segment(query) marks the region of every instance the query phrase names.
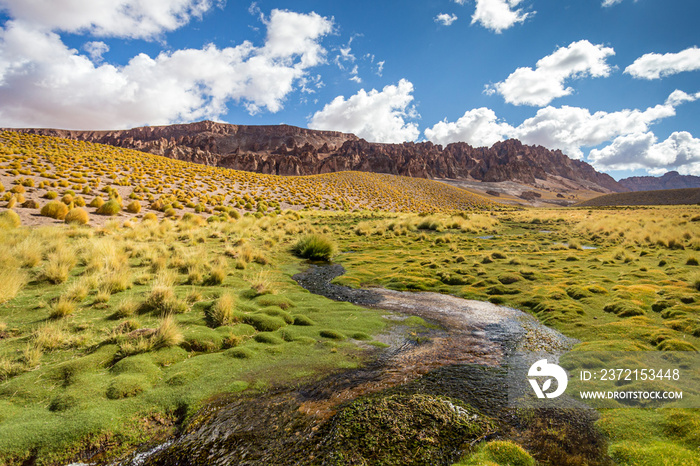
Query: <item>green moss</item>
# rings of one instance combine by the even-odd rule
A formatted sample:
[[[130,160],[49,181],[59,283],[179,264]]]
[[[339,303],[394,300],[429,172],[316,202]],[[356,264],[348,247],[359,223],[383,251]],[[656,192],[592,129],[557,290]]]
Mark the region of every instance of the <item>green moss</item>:
[[[256,342],[267,344],[272,344],[276,345],[284,343],[284,340],[272,333],[266,332],[262,332],[257,334],[254,338]]]
[[[327,329],[325,330],[321,330],[319,333],[321,337],[330,339],[335,340],[342,340],[346,339],[346,336],[339,332],[334,330]]]
[[[472,440],[478,438],[485,433],[491,424],[489,420],[467,405],[445,397],[417,394],[413,395],[395,395],[361,398],[350,403],[329,421],[329,435],[324,446],[329,450],[330,464],[372,464],[393,465],[416,464],[444,464],[446,460],[452,458]]]
[[[283,318],[262,314],[247,314],[242,317],[243,322],[247,323],[259,331],[266,331],[268,332],[278,330],[287,324]]]

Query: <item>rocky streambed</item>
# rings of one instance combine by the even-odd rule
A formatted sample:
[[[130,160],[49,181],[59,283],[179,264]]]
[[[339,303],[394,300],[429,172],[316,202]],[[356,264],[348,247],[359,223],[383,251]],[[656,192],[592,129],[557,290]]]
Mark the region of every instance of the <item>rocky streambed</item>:
[[[556,464],[605,464],[605,444],[593,426],[595,412],[583,410],[545,410],[525,413],[508,406],[505,361],[512,352],[531,351],[560,354],[572,347],[575,341],[541,324],[533,317],[516,309],[429,292],[399,292],[381,288],[355,289],[330,283],[345,271],[339,264],[310,264],[306,270],[293,277],[301,286],[314,293],[336,300],[388,311],[388,318],[397,320],[391,331],[381,337],[388,347],[377,351],[376,357],[362,368],[342,372],[302,387],[282,388],[257,396],[222,396],[198,413],[180,436],[150,452],[144,452],[120,463],[124,465],[325,464],[452,464],[465,450],[486,439],[495,437],[512,439],[536,453],[537,459]],[[418,316],[430,324],[421,330],[410,332],[400,321],[410,316]]]

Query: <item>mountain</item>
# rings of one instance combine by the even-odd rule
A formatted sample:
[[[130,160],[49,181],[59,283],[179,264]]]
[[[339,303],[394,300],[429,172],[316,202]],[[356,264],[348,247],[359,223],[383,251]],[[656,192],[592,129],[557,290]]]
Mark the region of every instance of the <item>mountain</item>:
[[[625,206],[654,205],[685,205],[700,204],[700,188],[687,188],[680,189],[641,191],[607,194],[596,197],[577,204],[575,206],[588,207]]]
[[[700,188],[700,177],[689,175],[681,175],[675,171],[671,171],[659,177],[647,176],[641,176],[622,179],[618,183],[631,191],[648,191],[674,189]]]
[[[254,172],[281,175],[310,175],[350,170],[401,175],[424,178],[494,182],[513,181],[551,191],[567,191],[586,190],[602,193],[628,191],[608,175],[598,172],[585,162],[570,159],[559,150],[553,151],[540,146],[528,146],[514,139],[496,143],[490,148],[475,148],[465,143],[448,144],[445,148],[430,142],[393,144],[370,143],[352,134],[330,131],[317,131],[287,125],[269,126],[245,126],[204,121],[190,124],[144,127],[127,130],[107,131],[81,131],[46,129],[12,129],[19,132],[68,138],[138,150],[181,160]]]

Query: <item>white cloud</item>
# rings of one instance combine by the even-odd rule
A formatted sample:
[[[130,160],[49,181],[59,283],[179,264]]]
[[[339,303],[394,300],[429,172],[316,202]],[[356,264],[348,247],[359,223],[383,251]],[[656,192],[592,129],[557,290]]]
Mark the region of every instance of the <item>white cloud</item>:
[[[452,14],[440,13],[434,19],[435,22],[441,24],[445,26],[449,26],[455,22],[458,18],[456,15]]]
[[[483,107],[468,111],[455,122],[448,122],[446,119],[425,130],[425,137],[435,143],[445,145],[454,142],[465,142],[475,147],[490,146],[499,141],[506,139],[513,132],[514,128],[506,123],[497,121],[495,111]]]
[[[665,141],[659,142],[654,134],[650,132],[644,133],[634,133],[616,138],[611,144],[599,150],[595,149],[590,152],[589,160],[596,168],[606,170],[623,170],[646,169],[652,173],[659,174],[672,170],[676,170],[684,174],[700,175],[700,139],[694,138],[689,132],[673,132]]]
[[[84,44],[83,48],[90,56],[93,62],[98,62],[102,61],[103,54],[109,51],[109,47],[106,43],[99,41],[91,41]]]
[[[500,33],[518,23],[524,22],[528,17],[532,16],[536,12],[525,12],[521,9],[514,9],[523,0],[476,0],[476,10],[472,17],[472,24],[479,23],[484,27],[498,33]],[[464,1],[457,1],[455,3],[464,4]]]
[[[326,130],[333,130],[353,133],[360,137],[372,142],[394,143],[414,140],[419,136],[418,124],[406,121],[418,117],[415,109],[411,107],[413,87],[412,83],[402,78],[397,85],[387,85],[380,92],[373,88],[369,93],[362,89],[356,94],[346,99],[342,96],[337,97],[309,119],[309,127],[313,129]]]
[[[0,32],[0,122],[1,126],[45,126],[65,128],[91,129],[120,128],[146,124],[163,124],[207,118],[216,118],[225,112],[227,102],[233,100],[241,103],[252,113],[264,110],[277,113],[282,107],[285,99],[299,84],[303,87],[310,68],[324,62],[326,50],[318,42],[333,29],[333,21],[315,14],[302,14],[274,9],[267,23],[267,39],[261,48],[245,42],[235,47],[219,48],[211,44],[201,49],[186,49],[162,53],[153,58],[141,53],[134,57],[124,66],[97,65],[76,50],[68,48],[57,34],[29,27],[24,22],[8,21]]]
[[[589,110],[584,108],[564,106],[557,108],[549,106],[538,111],[534,117],[527,119],[515,129],[511,136],[519,139],[526,144],[537,144],[553,149],[559,149],[571,157],[579,159],[583,157],[582,147],[594,147],[620,135],[647,131],[650,125],[661,119],[675,115],[675,108],[671,105],[663,104],[648,108],[643,111],[637,109],[612,112],[605,112],[601,111],[591,114]]]
[[[586,40],[582,40],[560,48],[550,55],[546,56],[538,61],[535,69],[524,67],[516,69],[505,81],[486,87],[485,92],[490,95],[496,92],[502,95],[506,102],[517,105],[525,105],[542,106],[546,105],[556,98],[568,95],[574,91],[571,87],[564,87],[565,80],[580,78],[588,76],[595,77],[607,77],[610,73],[610,67],[606,62],[606,58],[615,54],[614,50],[600,45],[595,45]]]
[[[508,138],[516,138],[527,144],[544,146],[550,149],[559,149],[572,158],[581,159],[584,155],[583,148],[595,147],[621,136],[636,134],[647,133],[651,125],[662,119],[674,116],[676,112],[675,107],[683,103],[700,99],[700,93],[692,95],[676,90],[667,98],[666,102],[644,110],[628,109],[615,112],[591,112],[584,108],[564,106],[558,108],[549,106],[539,110],[534,117],[525,120],[519,126],[514,127],[503,121],[499,121],[492,110],[485,108],[470,110],[461,118],[455,122],[442,121],[425,130],[426,138],[436,143],[445,144],[462,141],[475,146],[491,145],[496,141]]]
[[[662,54],[652,53],[646,54],[636,60],[626,68],[624,72],[631,75],[635,78],[651,80],[676,74],[683,72],[700,70],[700,49],[697,47],[692,47],[679,52]]]
[[[224,0],[0,0],[0,8],[8,12],[9,16],[30,28],[45,31],[62,31],[74,33],[89,33],[94,36],[106,36],[151,39],[165,32],[174,30],[186,24],[192,17],[199,18],[215,5],[223,5]]]
[[[622,2],[624,0],[604,0],[602,4],[603,7],[609,7]]]

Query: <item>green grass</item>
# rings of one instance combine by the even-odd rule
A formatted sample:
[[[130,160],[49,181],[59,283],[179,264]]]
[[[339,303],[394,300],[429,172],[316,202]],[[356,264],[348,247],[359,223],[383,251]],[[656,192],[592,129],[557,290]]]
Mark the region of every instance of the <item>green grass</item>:
[[[126,228],[117,222],[94,229],[62,226],[0,229],[0,287],[4,301],[0,312],[0,364],[0,462],[21,463],[34,450],[44,463],[68,461],[73,453],[95,444],[131,446],[162,434],[151,418],[179,422],[214,395],[299,382],[294,373],[316,378],[338,369],[357,367],[366,355],[358,339],[380,348],[377,336],[388,324],[382,312],[331,301],[302,290],[290,277],[304,267],[292,250],[304,234],[323,236],[345,254],[330,255],[348,271],[335,282],[355,287],[382,286],[398,290],[435,291],[471,299],[490,300],[530,312],[541,321],[582,342],[576,349],[617,350],[693,350],[700,347],[697,289],[700,280],[692,260],[700,237],[697,206],[616,211],[573,209],[479,213],[434,213],[429,216],[384,212],[286,212],[241,216],[216,215],[219,221],[203,224],[189,217],[178,220],[143,219]],[[699,462],[696,413],[689,410],[619,410],[602,412],[598,426],[609,437],[609,454],[620,464],[662,464],[662,458],[678,458],[677,465]],[[500,456],[526,458],[511,444],[478,444],[463,461],[467,464],[490,461],[500,465]],[[51,314],[68,301],[73,309],[62,317]],[[221,200],[203,201],[202,216],[215,207]],[[225,271],[215,280],[207,280],[213,268]],[[405,325],[427,326],[414,318]],[[355,415],[372,417],[358,406]]]

